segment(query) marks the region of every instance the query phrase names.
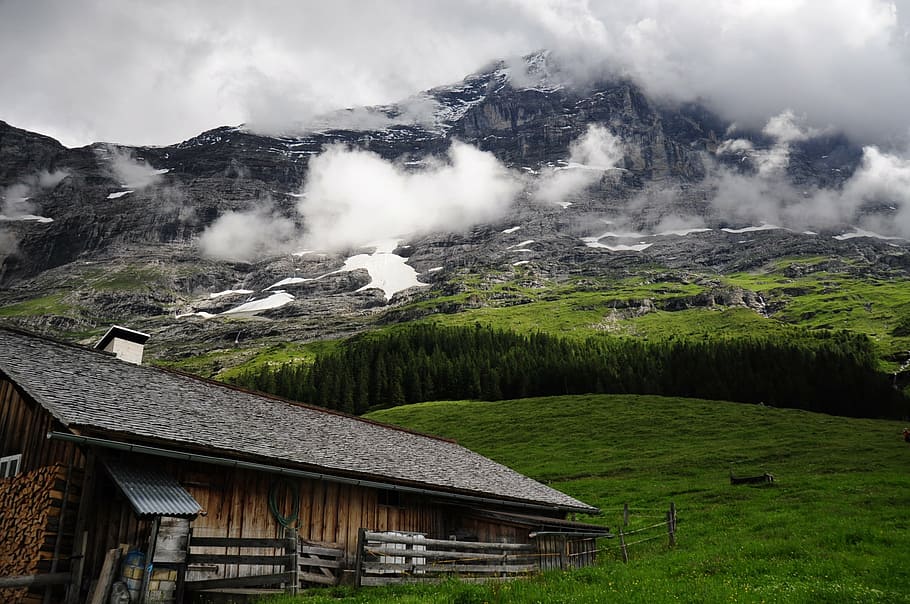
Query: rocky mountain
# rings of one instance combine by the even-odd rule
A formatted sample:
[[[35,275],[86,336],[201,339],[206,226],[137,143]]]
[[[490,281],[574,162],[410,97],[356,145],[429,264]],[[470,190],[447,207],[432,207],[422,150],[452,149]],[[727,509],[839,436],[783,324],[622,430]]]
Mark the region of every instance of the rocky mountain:
[[[429,90],[395,105],[342,110],[280,135],[260,134],[243,127],[221,127],[170,147],[127,147],[100,143],[71,150],[47,137],[0,123],[0,318],[69,337],[89,339],[115,321],[151,332],[153,354],[167,360],[232,346],[253,353],[266,343],[336,338],[381,322],[406,320],[434,312],[455,312],[469,306],[522,304],[525,295],[503,291],[480,300],[432,303],[471,289],[471,282],[519,283],[524,288],[596,279],[624,279],[645,272],[679,280],[753,270],[779,258],[818,256],[839,258],[859,276],[905,277],[910,266],[907,241],[856,228],[860,216],[801,230],[758,220],[717,200],[726,183],[768,183],[766,172],[774,169],[791,190],[839,191],[860,166],[863,150],[838,134],[775,138],[774,131],[738,131],[704,106],[671,104],[652,99],[628,79],[570,86],[548,52],[527,56],[522,67],[500,61],[456,84]],[[463,227],[416,233],[387,244],[363,243],[340,250],[269,249],[252,257],[233,259],[204,254],[199,239],[223,216],[267,207],[269,216],[304,232],[307,219],[298,210],[310,163],[335,144],[369,151],[405,173],[419,173],[429,164],[442,162],[453,140],[492,154],[521,185],[512,203],[494,219]],[[768,313],[757,292],[725,289],[719,282],[675,306],[736,305]],[[602,129],[620,150],[609,166],[579,159],[594,125]],[[885,221],[897,210],[883,202],[860,209]],[[652,301],[631,301],[627,312],[648,312]],[[546,187],[559,189],[559,196],[541,194]]]

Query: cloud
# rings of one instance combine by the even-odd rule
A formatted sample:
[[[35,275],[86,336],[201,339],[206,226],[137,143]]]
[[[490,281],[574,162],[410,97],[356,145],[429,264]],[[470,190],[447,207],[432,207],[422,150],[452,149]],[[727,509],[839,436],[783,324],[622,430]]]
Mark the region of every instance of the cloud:
[[[5,229],[0,229],[0,257],[4,257],[14,255],[18,250],[18,238],[12,233]]]
[[[224,0],[215,11],[205,3],[86,0],[78,3],[38,1],[0,3],[0,54],[5,57],[5,81],[16,84],[0,88],[0,115],[9,122],[58,137],[67,145],[101,140],[138,144],[171,144],[218,125],[251,122],[278,128],[342,108],[391,103],[431,87],[456,81],[490,61],[549,47],[563,59],[563,71],[576,82],[616,73],[631,76],[654,95],[680,100],[704,99],[727,118],[753,129],[788,107],[815,127],[838,126],[862,143],[885,145],[907,137],[910,124],[909,0],[841,0],[817,1],[671,0],[640,2],[591,2],[583,0],[466,0],[456,3],[399,0],[377,3],[337,0],[330,3]]]
[[[147,161],[135,158],[131,149],[117,147],[109,144],[106,149],[109,156],[110,168],[115,178],[126,188],[137,190],[151,186],[161,181],[161,175],[167,171],[154,169]]]
[[[789,143],[815,137],[819,132],[798,126],[789,111],[770,120],[763,130],[764,134],[773,138],[774,142],[769,150],[756,150],[750,142],[740,139],[724,141],[718,148],[718,154],[736,153],[752,160],[757,168],[755,174],[743,173],[714,163],[707,182],[715,190],[710,204],[722,220],[771,223],[795,229],[814,228],[827,228],[849,224],[863,225],[886,234],[910,237],[910,159],[898,152],[890,152],[873,145],[864,146],[861,163],[850,178],[838,189],[824,189],[813,186],[797,186],[788,180],[786,172],[789,161]],[[872,213],[866,210],[876,206],[879,211]]]
[[[200,248],[206,256],[223,260],[248,262],[264,257],[289,252],[297,243],[299,235],[296,223],[291,219],[278,213],[271,203],[266,203],[247,211],[236,211],[223,214],[203,232],[199,239]]]
[[[30,201],[30,197],[48,189],[52,189],[71,173],[67,170],[57,170],[53,172],[43,170],[23,178],[18,182],[5,188],[2,193],[2,201],[0,201],[0,215],[13,219],[23,216],[34,214],[36,206]]]
[[[590,124],[584,134],[570,144],[568,166],[544,169],[535,184],[534,198],[540,201],[551,203],[561,203],[569,198],[582,192],[588,187],[599,181],[603,176],[605,171],[613,170],[624,159],[624,147],[621,141],[604,126],[600,124]]]
[[[729,139],[722,141],[715,152],[717,156],[730,155],[737,155],[743,160],[750,159],[760,175],[766,177],[783,176],[789,164],[791,143],[808,140],[821,134],[822,130],[808,127],[804,124],[805,118],[797,118],[791,109],[787,109],[778,115],[771,117],[761,131],[763,135],[768,137],[773,141],[773,145],[767,149],[756,149],[753,143],[746,139]]]
[[[244,211],[226,213],[205,230],[198,242],[207,256],[223,259],[249,261],[305,247],[333,251],[365,246],[378,241],[414,236],[434,231],[452,232],[496,219],[504,214],[522,187],[519,177],[504,166],[492,155],[456,141],[443,158],[429,158],[415,171],[389,161],[369,151],[333,146],[311,160],[295,217],[281,215],[271,204]]]
[[[519,179],[491,154],[455,141],[445,157],[429,160],[419,170],[410,171],[371,152],[335,146],[311,160],[299,210],[306,228],[306,245],[320,249],[337,249],[360,246],[376,240],[409,236],[435,231],[457,231],[478,223],[489,222],[503,215],[521,188]]]

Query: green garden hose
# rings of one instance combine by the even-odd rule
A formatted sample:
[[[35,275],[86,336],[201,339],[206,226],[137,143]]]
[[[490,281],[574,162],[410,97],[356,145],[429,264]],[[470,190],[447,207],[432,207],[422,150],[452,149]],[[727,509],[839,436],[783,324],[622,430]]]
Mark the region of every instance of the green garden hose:
[[[276,521],[283,527],[287,528],[295,526],[298,523],[300,506],[299,489],[297,483],[286,478],[282,478],[273,481],[270,487],[268,501],[269,508]],[[277,495],[282,484],[292,494],[292,504],[290,513],[286,516],[282,514],[278,507],[277,500]]]

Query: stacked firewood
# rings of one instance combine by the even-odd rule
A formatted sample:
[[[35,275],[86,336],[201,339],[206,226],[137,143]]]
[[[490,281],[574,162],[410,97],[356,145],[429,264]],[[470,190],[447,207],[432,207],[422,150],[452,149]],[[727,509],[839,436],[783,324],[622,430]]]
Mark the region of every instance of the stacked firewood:
[[[72,532],[79,499],[78,488],[74,479],[67,492],[67,468],[58,464],[0,481],[0,564],[0,577],[33,575],[52,572],[65,572],[69,570],[69,555],[72,551],[73,539]],[[41,595],[32,594],[25,588],[13,589],[0,589],[0,601],[18,604],[33,601],[41,601]],[[43,593],[44,588],[36,589],[39,593]],[[56,566],[54,562],[55,553],[57,558]]]

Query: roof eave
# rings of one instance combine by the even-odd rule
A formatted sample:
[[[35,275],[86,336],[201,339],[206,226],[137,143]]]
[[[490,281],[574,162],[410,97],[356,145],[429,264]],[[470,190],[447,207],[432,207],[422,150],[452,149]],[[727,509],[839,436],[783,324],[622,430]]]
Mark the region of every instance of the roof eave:
[[[505,497],[494,493],[466,491],[459,489],[449,489],[436,485],[394,479],[379,475],[350,472],[340,472],[336,469],[291,462],[287,460],[280,460],[280,465],[273,459],[247,455],[238,456],[236,451],[204,447],[205,453],[188,450],[185,443],[149,438],[141,438],[146,444],[131,443],[93,435],[136,437],[130,433],[117,434],[108,430],[100,430],[91,426],[84,426],[84,430],[78,430],[79,426],[71,426],[71,430],[79,433],[49,433],[47,437],[97,446],[190,461],[292,475],[319,480],[352,484],[380,489],[419,493],[437,497],[445,497],[470,501],[561,512],[600,513],[600,509],[582,504],[578,506],[526,499]]]

